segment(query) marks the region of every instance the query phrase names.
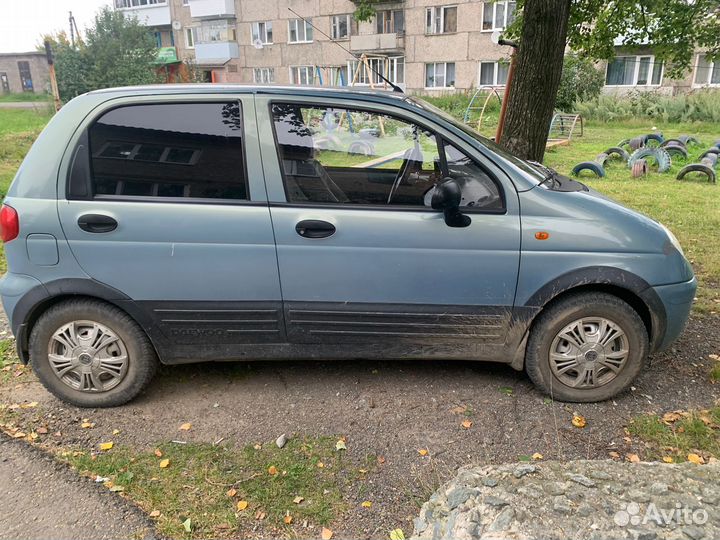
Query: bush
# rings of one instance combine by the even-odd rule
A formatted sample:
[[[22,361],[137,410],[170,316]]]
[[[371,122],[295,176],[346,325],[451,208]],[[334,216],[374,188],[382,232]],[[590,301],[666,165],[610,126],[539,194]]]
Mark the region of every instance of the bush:
[[[555,107],[565,112],[574,111],[576,102],[594,100],[600,95],[604,84],[604,76],[594,65],[592,61],[574,56],[566,56],[564,60],[563,69]]]
[[[584,118],[605,122],[635,118],[653,119],[659,122],[691,122],[695,121],[720,122],[720,92],[713,90],[701,90],[696,92],[674,96],[669,96],[653,92],[633,92],[625,96],[602,95],[595,99],[582,103],[577,104],[576,109]]]

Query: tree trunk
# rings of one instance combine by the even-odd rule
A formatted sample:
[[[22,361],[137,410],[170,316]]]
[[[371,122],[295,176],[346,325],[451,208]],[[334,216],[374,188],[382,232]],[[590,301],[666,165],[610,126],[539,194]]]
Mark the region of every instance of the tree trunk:
[[[519,46],[515,54],[515,73],[510,87],[505,125],[500,143],[512,153],[522,158],[538,161],[542,161],[561,76],[565,49],[571,0],[526,0],[524,5],[522,31]]]

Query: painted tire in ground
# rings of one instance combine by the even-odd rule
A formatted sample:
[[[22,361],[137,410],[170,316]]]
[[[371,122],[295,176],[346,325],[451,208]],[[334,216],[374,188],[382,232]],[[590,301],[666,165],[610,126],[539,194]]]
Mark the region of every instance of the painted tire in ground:
[[[646,136],[638,136],[629,140],[628,144],[633,151],[637,150],[645,146],[646,142]]]
[[[637,160],[642,159],[653,158],[657,164],[658,172],[663,173],[669,169],[672,163],[671,158],[666,149],[658,147],[646,147],[637,150],[631,155],[627,165],[632,168],[633,165]]]
[[[716,173],[712,168],[702,164],[690,164],[679,171],[677,176],[677,180],[684,180],[685,175],[691,172],[697,172],[705,174],[708,178],[708,181],[712,183],[716,183]]]
[[[658,143],[657,146],[661,145],[664,141],[664,138],[662,133],[650,133],[645,136],[645,144],[648,145],[650,141],[654,141]]]
[[[677,138],[684,144],[684,145],[689,146],[692,144],[697,145],[701,145],[700,141],[696,138],[692,136],[688,135],[682,135]]]
[[[699,158],[701,160],[711,154],[718,155],[720,154],[720,148],[710,148],[701,154]]]
[[[663,148],[672,158],[676,158],[687,159],[688,157],[688,152],[684,145],[682,145],[675,143],[677,144],[671,144]]]
[[[666,147],[669,145],[682,145],[680,146],[686,147],[686,143],[681,140],[682,139],[676,138],[672,138],[666,140],[661,143],[660,147]]]
[[[647,174],[648,170],[647,163],[644,159],[637,159],[631,166],[631,174],[633,178],[639,178],[643,177]]]
[[[594,161],[604,166],[608,158],[608,154],[603,152],[597,155]]]
[[[619,147],[611,147],[606,150],[602,153],[607,154],[608,158],[612,158],[613,156],[617,156],[621,158],[626,164],[629,159],[631,155],[627,151],[622,148],[618,146]]]
[[[606,173],[602,164],[595,161],[590,161],[577,164],[572,170],[571,174],[575,176],[579,176],[579,173],[583,171],[589,171],[593,173],[600,178],[605,177]]]

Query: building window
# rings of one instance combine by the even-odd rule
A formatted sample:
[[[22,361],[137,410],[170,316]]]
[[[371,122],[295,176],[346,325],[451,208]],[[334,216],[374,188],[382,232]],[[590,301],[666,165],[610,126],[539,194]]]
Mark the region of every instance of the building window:
[[[483,10],[482,31],[488,31],[503,30],[515,21],[516,1],[499,1],[497,2],[483,2]]]
[[[292,84],[303,85],[314,85],[315,79],[315,66],[290,66],[290,80]]]
[[[154,32],[154,38],[156,43],[156,47],[159,48],[163,47],[162,46],[162,33],[158,31]]]
[[[18,61],[17,63],[20,77],[22,90],[26,92],[34,92],[34,87],[32,77],[30,69],[30,65],[28,61]]]
[[[509,63],[500,61],[502,62],[480,62],[479,79],[479,86],[505,86],[508,75]]]
[[[260,84],[273,84],[275,81],[274,72],[274,68],[253,68],[253,82]]]
[[[289,29],[289,43],[308,43],[313,41],[313,30],[310,19],[305,20],[299,19],[292,19],[288,21]]]
[[[376,17],[377,34],[384,34],[389,33],[404,34],[404,10],[383,10],[377,12]]]
[[[425,88],[447,88],[454,87],[455,83],[455,63],[425,63],[426,71]]]
[[[711,61],[704,55],[700,54],[697,58],[697,63],[695,71],[694,85],[699,86],[720,86],[720,63]]]
[[[351,22],[350,15],[338,15],[331,18],[331,36],[333,40],[340,40],[349,38],[351,31]]]
[[[663,67],[663,62],[656,62],[654,56],[624,56],[617,57],[607,65],[606,78],[605,86],[658,86],[662,83]]]
[[[185,6],[189,6],[190,2],[190,0],[182,0],[182,5]]]
[[[252,23],[252,44],[259,43],[267,45],[273,43],[273,35],[272,24],[271,20],[266,22],[256,22]]]
[[[445,6],[441,7],[430,7],[426,9],[426,34],[430,34],[453,33],[457,31],[457,6]]]
[[[167,4],[167,0],[115,0],[114,3],[116,9],[121,9],[130,8],[151,6],[156,5],[163,5]]]
[[[185,28],[185,34],[186,48],[191,49],[195,48],[194,47],[194,36],[195,36],[193,28]]]
[[[371,80],[373,85],[384,85],[385,83],[377,73],[381,74],[394,84],[404,84],[404,77],[405,57],[399,56],[397,57],[376,57],[367,59],[370,69],[370,74],[364,65],[357,60],[348,62],[349,76],[350,81],[354,79],[356,85],[370,85]]]
[[[193,34],[193,43],[196,44],[219,42],[237,41],[236,28],[225,21],[220,22],[205,23],[198,27],[193,27],[190,29]]]
[[[165,104],[124,106],[109,111],[93,124],[89,130],[92,178],[92,195],[99,196],[222,199],[248,199],[242,144],[242,114],[238,102],[222,103]]]

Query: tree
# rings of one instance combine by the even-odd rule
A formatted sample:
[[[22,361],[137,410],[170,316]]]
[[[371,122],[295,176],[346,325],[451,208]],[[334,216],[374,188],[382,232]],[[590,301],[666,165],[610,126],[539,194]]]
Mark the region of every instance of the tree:
[[[566,112],[573,110],[576,102],[589,101],[597,98],[601,93],[604,83],[604,74],[597,68],[593,62],[586,58],[582,58],[572,54],[565,56],[560,83],[555,105],[556,109]]]
[[[556,99],[563,53],[567,44],[574,51],[594,60],[608,60],[614,57],[616,41],[628,49],[651,48],[657,60],[668,63],[667,75],[677,77],[687,72],[691,65],[694,52],[698,48],[706,50],[709,57],[716,58],[720,55],[720,4],[715,0],[519,0],[517,8],[522,9],[522,17],[510,31],[519,37],[520,43],[517,53],[516,74],[509,97],[507,118],[501,144],[520,157],[542,161],[549,124]],[[546,44],[542,42],[543,36],[549,40]]]
[[[160,81],[156,71],[157,48],[154,39],[146,27],[142,25],[134,18],[126,18],[122,13],[105,7],[96,15],[93,25],[86,30],[84,42],[78,38],[75,48],[71,45],[65,33],[61,32],[55,35],[43,36],[43,40],[50,40],[54,53],[59,92],[62,101],[66,102],[76,96],[94,89],[129,85],[154,83]]]

